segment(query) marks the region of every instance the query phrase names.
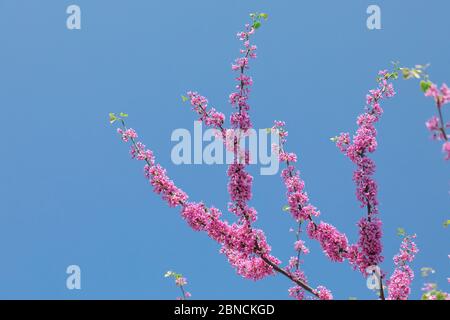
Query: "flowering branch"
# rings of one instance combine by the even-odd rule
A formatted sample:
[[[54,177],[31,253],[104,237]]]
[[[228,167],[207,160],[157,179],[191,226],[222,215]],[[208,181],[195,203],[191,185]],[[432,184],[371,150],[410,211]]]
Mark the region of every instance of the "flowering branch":
[[[304,298],[306,292],[319,299],[326,300],[333,298],[331,292],[323,286],[311,287],[301,268],[300,254],[308,254],[309,250],[301,238],[302,228],[305,222],[307,235],[320,243],[324,253],[330,260],[337,262],[348,261],[365,276],[369,276],[367,268],[377,266],[383,261],[381,238],[381,221],[378,216],[377,184],[373,177],[375,173],[375,163],[368,155],[376,151],[377,145],[375,124],[379,121],[383,112],[380,103],[383,99],[393,97],[395,93],[391,80],[397,79],[400,68],[391,73],[384,71],[379,72],[377,88],[368,92],[366,111],[357,118],[358,129],[352,139],[347,132],[332,139],[338,147],[356,166],[353,176],[356,187],[356,196],[367,214],[359,220],[359,239],[357,243],[350,245],[346,236],[330,224],[323,222],[318,223],[314,221],[321,213],[309,202],[308,194],[304,191],[305,184],[294,165],[297,161],[297,154],[284,151],[287,134],[284,122],[277,121],[270,131],[279,133],[280,144],[274,147],[278,153],[280,161],[287,164],[281,175],[286,188],[288,204],[283,210],[289,211],[297,224],[296,239],[294,246],[296,256],[291,257],[286,267],[281,267],[281,261],[271,254],[271,249],[262,230],[254,228],[258,212],[251,206],[253,177],[246,170],[250,162],[250,152],[241,148],[241,140],[251,128],[249,96],[254,80],[245,73],[249,66],[250,60],[256,58],[256,47],[250,43],[251,37],[266,18],[267,14],[251,14],[252,24],[247,24],[244,31],[237,34],[243,43],[242,56],[235,60],[231,70],[238,71],[236,91],[230,94],[229,101],[234,110],[230,118],[231,129],[225,129],[225,115],[212,108],[208,108],[208,100],[196,92],[189,92],[182,99],[189,102],[204,124],[217,130],[228,150],[233,152],[234,160],[228,167],[228,192],[230,196],[228,211],[237,217],[237,221],[231,224],[221,218],[221,211],[213,207],[208,207],[201,202],[190,202],[187,194],[173,183],[162,166],[156,162],[152,151],[139,141],[137,133],[125,124],[126,113],[110,114],[111,123],[118,121],[123,125],[117,130],[124,142],[131,142],[131,157],[145,162],[144,173],[157,194],[172,207],[180,207],[182,217],[193,230],[204,232],[222,246],[220,250],[240,275],[247,279],[258,280],[278,273],[288,278],[295,285],[288,290],[290,296],[300,300]],[[410,262],[417,251],[411,237],[405,237],[400,254],[394,258],[397,269],[387,283],[389,291],[388,299],[407,297],[413,274],[405,262]],[[425,94],[435,97],[440,117],[437,127],[448,144],[441,108],[450,98],[449,90],[445,85],[439,92],[431,83]],[[181,276],[171,272],[168,276],[174,276],[183,295],[182,299],[189,298],[183,287],[188,282]],[[382,281],[385,276],[381,272],[380,299],[385,299]],[[402,279],[404,286],[398,287],[398,279]]]
[[[369,267],[378,265],[383,261],[381,237],[382,237],[382,223],[378,216],[378,202],[377,198],[378,188],[377,184],[373,177],[376,168],[374,161],[366,155],[375,152],[377,147],[377,133],[375,125],[380,119],[383,112],[380,103],[383,98],[389,98],[394,97],[395,93],[393,85],[388,81],[398,79],[398,69],[391,73],[386,70],[380,71],[377,81],[379,86],[376,89],[370,90],[366,98],[366,111],[358,117],[357,122],[358,128],[352,142],[348,133],[343,133],[339,136],[332,139],[336,145],[357,167],[353,175],[353,179],[356,184],[356,195],[361,204],[361,207],[366,207],[367,213],[365,217],[361,218],[358,224],[359,228],[359,240],[357,246],[352,246],[350,260],[353,265],[360,270],[363,275],[367,275],[367,271]],[[383,286],[381,283],[380,288],[380,297],[384,301],[384,293]],[[380,280],[382,284],[383,274],[381,274]]]
[[[182,294],[182,297],[177,298],[177,300],[186,300],[191,297],[191,293],[185,290],[184,288],[187,284],[187,279],[180,274],[176,273],[172,271],[168,271],[164,276],[165,278],[170,277],[174,278],[176,286],[178,286],[179,287]]]
[[[444,82],[439,90],[437,85],[431,81],[429,76],[426,71],[429,66],[416,65],[415,68],[401,68],[404,80],[415,79],[421,79],[420,84],[420,88],[426,97],[430,97],[434,99],[437,111],[437,116],[435,115],[426,122],[426,127],[432,134],[432,139],[439,141],[443,141],[442,150],[445,155],[445,160],[450,160],[450,145],[449,136],[446,131],[450,126],[450,122],[446,123],[444,119],[443,112],[442,110],[444,105],[450,103],[450,90]]]
[[[235,89],[239,90],[230,94],[229,99],[230,103],[237,111],[232,114],[230,119],[232,127],[245,134],[252,126],[249,114],[250,107],[248,103],[250,88],[254,82],[250,76],[245,75],[245,70],[249,69],[249,60],[256,58],[256,47],[250,43],[250,38],[261,24],[260,22],[261,18],[266,19],[268,15],[260,14],[252,14],[253,25],[246,25],[246,30],[237,34],[238,38],[243,42],[244,47],[241,51],[242,57],[238,58],[232,66],[232,70],[239,72],[239,76],[235,79],[239,82]],[[241,135],[234,135],[232,143],[231,150],[234,154],[234,163],[229,166],[228,174],[230,178],[228,189],[232,201],[229,205],[229,211],[238,216],[240,225],[247,229],[250,235],[254,232],[252,228],[251,224],[256,221],[257,213],[255,209],[247,205],[247,202],[251,200],[252,176],[245,171],[245,166],[248,165],[250,155],[245,150],[242,152],[238,151]],[[188,96],[194,109],[201,117],[200,119],[208,126],[212,126],[219,129],[224,140],[227,138],[226,130],[222,127],[224,118],[223,115],[218,115],[213,108],[211,113],[206,110],[207,104],[207,99],[201,96],[196,93],[188,92]],[[297,269],[295,273],[279,268],[277,265],[262,255],[261,260],[271,266],[278,272],[286,276],[296,283],[301,290],[305,290],[317,296],[319,293],[307,285],[306,277],[299,272],[299,264],[297,261]],[[256,251],[261,251],[261,235],[256,235],[255,247]],[[230,263],[235,264],[235,253],[228,251],[223,251],[229,257]],[[237,266],[239,273],[245,277],[248,277],[242,269]]]
[[[205,231],[214,240],[222,245],[221,253],[227,253],[230,262],[240,274],[249,279],[258,280],[271,274],[275,271],[286,276],[292,281],[314,295],[320,297],[318,292],[300,280],[291,276],[278,267],[280,260],[270,255],[270,249],[261,230],[255,230],[244,225],[234,224],[230,225],[220,219],[221,212],[214,207],[208,208],[202,203],[194,203],[188,202],[188,197],[186,193],[177,187],[167,175],[166,170],[156,163],[152,151],[147,149],[143,143],[137,140],[138,136],[134,129],[127,128],[124,118],[111,114],[111,122],[120,121],[123,127],[117,130],[124,142],[132,142],[130,153],[132,158],[145,162],[144,172],[153,187],[155,193],[161,195],[170,207],[182,207],[182,216],[194,231]]]
[[[413,240],[416,238],[416,235],[409,236],[405,234],[400,248],[400,252],[394,256],[393,260],[396,268],[390,279],[387,281],[388,291],[388,300],[407,300],[410,293],[410,287],[411,283],[414,278],[414,273],[408,264],[413,261],[418,251],[417,247]]]
[[[449,137],[446,132],[446,128],[450,128],[450,123],[445,124],[442,109],[444,105],[450,103],[450,89],[444,83],[439,90],[436,84],[430,83],[429,88],[425,92],[425,96],[434,98],[439,118],[435,116],[428,120],[426,124],[427,128],[433,133],[433,138],[436,140],[444,141],[442,149],[445,154],[445,160],[450,160],[450,146]]]

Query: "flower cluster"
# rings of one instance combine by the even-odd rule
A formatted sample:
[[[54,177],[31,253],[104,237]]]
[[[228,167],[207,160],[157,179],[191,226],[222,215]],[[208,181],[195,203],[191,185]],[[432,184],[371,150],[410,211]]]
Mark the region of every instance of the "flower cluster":
[[[307,194],[304,190],[305,185],[304,181],[300,178],[300,172],[291,164],[297,162],[297,157],[295,153],[289,153],[285,152],[284,147],[288,133],[285,129],[285,123],[280,121],[275,121],[272,131],[278,132],[280,136],[280,144],[278,147],[280,161],[286,162],[286,169],[283,170],[281,175],[287,190],[288,208],[292,216],[297,222],[310,221],[307,227],[308,235],[311,239],[319,241],[324,252],[332,261],[343,262],[348,246],[348,242],[346,236],[338,231],[334,226],[323,222],[318,225],[313,221],[313,217],[317,217],[321,214],[317,209],[309,203],[309,199]],[[295,244],[303,246],[303,242],[298,242],[299,238]]]
[[[186,203],[182,209],[181,215],[186,221],[191,228],[196,231],[203,231],[208,230],[208,225],[210,222],[210,217],[208,214],[208,210],[203,203]]]
[[[176,207],[185,203],[188,199],[186,193],[177,187],[172,180],[170,180],[166,173],[166,170],[158,164],[150,167],[146,167],[146,174],[150,175],[150,183],[154,188],[154,192],[161,195],[163,199],[168,203],[170,207]]]
[[[292,265],[291,269],[289,270],[288,271],[294,279],[302,281],[304,283],[308,283],[308,280],[303,271],[299,270],[298,266],[298,262],[295,261],[295,257],[290,259],[294,261],[290,261],[290,265]],[[300,300],[304,300],[305,298],[305,289],[300,286],[296,285],[288,289],[288,293],[293,299]],[[313,289],[313,293],[317,295],[317,294]]]
[[[316,208],[309,204],[309,199],[307,194],[304,190],[305,183],[300,177],[300,173],[292,164],[297,162],[297,155],[294,153],[288,153],[284,151],[284,145],[288,133],[285,129],[285,122],[276,121],[271,131],[278,132],[280,139],[280,144],[277,148],[279,155],[279,160],[286,163],[287,167],[282,170],[281,176],[286,188],[286,194],[288,201],[288,208],[293,218],[297,221],[304,221],[309,219],[312,217],[316,217],[320,215],[320,213]]]
[[[234,201],[239,204],[242,204],[246,202],[251,200],[252,196],[252,184],[253,178],[250,174],[245,171],[245,166],[242,164],[233,164],[229,166],[228,175],[230,179],[228,186],[228,190],[232,201]]]
[[[388,281],[388,290],[389,294],[388,296],[388,300],[407,300],[410,293],[410,286],[412,281],[414,277],[414,274],[412,270],[408,265],[400,269],[396,268],[394,272],[391,277]]]
[[[439,90],[436,84],[431,84],[427,91],[425,92],[425,96],[434,98],[436,102],[440,107],[444,105],[445,104],[450,103],[450,90],[446,84],[443,84]]]
[[[299,286],[296,286],[289,288],[288,291],[289,296],[293,298],[293,299],[300,300],[304,300],[305,296],[305,292],[303,288]]]
[[[132,143],[130,153],[133,158],[145,162],[144,172],[154,189],[171,207],[181,207],[181,216],[193,230],[204,232],[221,246],[220,251],[241,276],[248,279],[260,280],[277,272],[289,278],[295,284],[288,291],[291,297],[302,300],[308,292],[318,299],[328,300],[333,298],[331,292],[323,286],[310,287],[306,276],[301,269],[301,254],[309,254],[309,249],[300,235],[304,227],[309,238],[319,242],[325,255],[332,261],[341,262],[346,259],[366,276],[366,267],[379,265],[383,261],[381,240],[382,234],[382,224],[378,216],[377,184],[373,177],[376,169],[374,161],[367,156],[377,150],[377,132],[375,126],[384,112],[379,103],[383,99],[392,97],[396,94],[390,81],[399,75],[380,70],[377,88],[370,90],[366,98],[367,108],[357,119],[358,128],[353,138],[346,132],[333,139],[338,148],[357,166],[352,176],[356,186],[356,196],[362,207],[367,208],[367,215],[359,220],[359,241],[355,244],[349,244],[347,237],[329,223],[313,221],[320,216],[319,210],[311,204],[299,171],[294,166],[298,161],[297,154],[286,152],[284,148],[288,134],[283,121],[276,121],[270,131],[279,133],[280,143],[272,147],[278,154],[279,161],[284,162],[286,167],[281,174],[285,186],[288,205],[284,206],[298,225],[294,247],[296,255],[291,257],[286,267],[280,267],[281,261],[271,254],[271,249],[262,230],[254,228],[253,224],[257,219],[257,211],[251,206],[253,177],[245,170],[250,161],[248,152],[240,147],[241,138],[247,134],[252,125],[249,113],[249,95],[254,80],[244,72],[249,69],[250,60],[256,58],[256,47],[249,40],[261,24],[260,19],[267,18],[265,14],[252,14],[253,24],[245,26],[245,30],[238,33],[238,37],[243,43],[242,54],[232,65],[232,70],[238,72],[236,90],[228,96],[234,111],[230,117],[231,129],[224,129],[225,116],[213,108],[208,109],[208,100],[196,92],[188,92],[183,101],[188,100],[204,124],[217,130],[228,150],[234,153],[234,163],[228,167],[228,192],[230,196],[228,210],[238,218],[233,224],[223,220],[221,211],[213,207],[208,207],[203,203],[190,202],[187,195],[170,180],[165,169],[155,162],[153,152],[137,139],[139,135],[132,129],[128,129],[122,119],[110,113],[110,121],[122,120],[123,128],[117,130],[122,140]],[[389,299],[406,299],[410,292],[410,284],[414,275],[409,265],[417,251],[412,237],[405,237],[399,254],[394,257],[396,269],[388,282]],[[427,124],[428,129],[436,134],[436,138],[446,141],[442,149],[450,160],[450,147],[441,116],[432,118]],[[450,102],[450,90],[444,85],[438,90],[436,86],[430,86],[425,95],[434,97],[440,112],[442,105]],[[176,285],[182,289],[183,299],[190,297],[189,293],[184,291],[187,279],[171,272],[168,276],[174,276]]]
[[[154,158],[153,153],[151,150],[147,149],[145,145],[141,142],[137,142],[131,146],[130,153],[131,157],[140,161],[148,161],[150,165],[154,165]]]
[[[240,140],[252,126],[249,113],[250,107],[248,103],[250,91],[253,81],[251,77],[245,74],[245,70],[249,69],[249,60],[256,58],[256,47],[250,43],[250,38],[255,32],[255,26],[247,24],[244,31],[237,33],[238,38],[243,42],[243,48],[239,51],[243,56],[237,58],[232,66],[232,70],[238,72],[236,90],[229,95],[229,102],[235,110],[230,117],[231,126],[235,131],[230,138],[226,131],[226,147],[234,153],[234,163],[228,167],[228,192],[231,200],[228,206],[228,210],[239,218],[238,223],[231,228],[230,237],[225,241],[225,245],[221,250],[227,257],[230,264],[234,266],[239,274],[248,279],[259,280],[274,273],[273,265],[279,265],[281,261],[270,255],[271,248],[267,243],[264,233],[260,230],[252,228],[252,224],[257,218],[257,211],[247,203],[252,199],[252,185],[253,177],[245,170],[250,160],[249,152],[240,148]]]
[[[122,139],[124,142],[128,142],[129,140],[136,139],[138,136],[134,129],[124,129],[118,128],[117,131],[122,137]]]
[[[299,252],[305,254],[309,254],[310,251],[309,250],[306,246],[304,241],[302,240],[297,240],[294,244],[294,248],[296,252]]]
[[[450,294],[446,292],[439,290],[436,283],[425,283],[423,288],[422,289],[423,293],[424,292],[422,296],[422,300],[450,300]]]
[[[122,136],[122,140],[133,143],[130,152],[132,157],[145,162],[144,172],[153,187],[156,194],[160,194],[170,207],[182,206],[181,214],[191,228],[196,231],[204,231],[213,239],[222,245],[221,252],[226,255],[231,265],[236,268],[239,274],[249,279],[258,280],[274,273],[273,267],[264,260],[270,261],[274,265],[281,264],[278,259],[270,255],[271,250],[262,231],[251,228],[249,223],[230,224],[225,221],[220,220],[221,212],[215,208],[208,208],[202,203],[189,203],[187,194],[175,185],[173,181],[168,177],[165,169],[155,162],[153,152],[147,149],[143,143],[135,140],[137,136],[135,130],[123,128],[118,131]],[[252,177],[244,171],[243,165],[232,165],[229,170],[231,178],[229,187],[234,203],[233,210],[242,217],[242,221],[256,221],[256,211],[245,204],[251,197],[251,185]]]
[[[366,111],[358,117],[357,122],[358,128],[352,140],[348,133],[343,133],[339,136],[333,139],[338,147],[357,167],[353,175],[353,179],[356,185],[356,196],[362,207],[367,207],[367,216],[359,221],[359,235],[358,247],[352,246],[350,256],[350,261],[364,274],[367,267],[378,264],[384,260],[381,255],[382,249],[381,238],[382,234],[381,229],[381,221],[377,216],[378,213],[377,184],[373,177],[376,168],[373,160],[367,157],[368,154],[376,151],[377,147],[377,132],[375,125],[379,120],[383,113],[380,103],[382,99],[393,97],[396,93],[390,80],[395,79],[399,76],[395,73],[390,73],[386,70],[379,71],[378,88],[369,91],[369,93],[366,97]]]
[[[431,118],[425,123],[427,128],[432,134],[433,141],[434,140],[445,140],[445,138],[441,129],[441,126],[439,118],[436,116],[434,116]]]
[[[194,111],[198,113],[200,117],[199,120],[205,123],[205,125],[209,126],[214,128],[223,130],[222,125],[223,127],[225,117],[223,113],[217,112],[216,109],[212,108],[208,111],[208,100],[203,96],[196,92],[189,91],[187,94]]]
[[[410,293],[410,287],[411,283],[414,278],[414,273],[408,264],[413,261],[418,251],[417,247],[413,240],[417,237],[414,235],[412,236],[405,236],[403,240],[400,248],[400,252],[393,258],[396,268],[394,272],[390,278],[387,282],[388,290],[388,300],[407,300]]]
[[[253,255],[248,256],[238,251],[227,249],[222,248],[220,251],[226,255],[230,264],[235,267],[239,275],[243,276],[244,278],[256,281],[264,278],[270,275],[273,275],[274,273],[272,266],[267,263],[262,257]],[[280,264],[280,261],[276,258],[270,255],[266,257],[266,258],[276,265]]]
[[[175,282],[175,285],[180,288],[182,295],[182,296],[177,298],[177,300],[186,300],[190,298],[191,297],[191,293],[185,290],[184,287],[188,284],[187,279],[180,274],[177,273],[172,271],[167,271],[164,277],[169,278],[174,278]]]
[[[322,286],[320,286],[315,290],[320,300],[332,300],[333,298],[333,297],[330,291],[326,288]]]
[[[309,237],[316,240],[320,243],[323,250],[326,256],[331,260],[336,262],[340,262],[344,261],[346,250],[348,246],[348,241],[346,236],[337,231],[335,227],[329,224],[322,222],[318,225],[313,222],[310,222],[307,229]]]
[[[382,249],[383,249],[381,241],[382,235],[382,222],[378,217],[374,216],[368,218],[363,216],[358,223],[359,230],[358,251],[354,252],[356,254],[355,258],[351,262],[353,263],[354,267],[359,269],[361,273],[365,274],[368,267],[376,265],[384,261],[384,257],[382,255]]]
[[[450,160],[450,142],[448,141],[443,144],[442,150],[445,155],[445,160]]]
[[[444,104],[450,103],[450,90],[445,83],[438,89],[437,85],[430,82],[429,87],[425,92],[425,96],[434,98],[436,105],[439,117],[434,116],[427,121],[426,124],[427,129],[432,133],[432,138],[435,140],[444,141],[443,143],[442,150],[445,156],[445,160],[450,160],[450,145],[449,136],[446,131],[450,127],[450,123],[444,123],[443,113],[442,109]]]
[[[130,153],[133,159],[146,162],[144,169],[145,176],[149,179],[151,184],[154,188],[154,192],[161,195],[163,199],[168,203],[170,207],[176,207],[183,204],[187,201],[188,197],[185,192],[178,188],[168,177],[165,169],[160,166],[159,164],[155,165],[155,161],[152,150],[146,149],[146,146],[141,142],[136,140],[138,136],[135,130],[131,128],[127,128],[125,127],[117,129],[117,132],[121,135],[123,142],[132,142]]]
[[[247,24],[244,31],[238,33],[237,36],[243,43],[243,49],[240,51],[243,56],[236,59],[234,64],[232,64],[232,70],[240,73],[236,78],[237,83],[236,88],[238,90],[230,94],[229,101],[233,107],[238,110],[230,116],[230,121],[233,128],[239,128],[245,132],[252,127],[251,121],[248,112],[251,109],[248,103],[250,90],[253,83],[252,77],[244,74],[246,69],[249,69],[249,60],[256,58],[256,46],[250,43],[250,38],[255,32],[255,28],[253,25]]]

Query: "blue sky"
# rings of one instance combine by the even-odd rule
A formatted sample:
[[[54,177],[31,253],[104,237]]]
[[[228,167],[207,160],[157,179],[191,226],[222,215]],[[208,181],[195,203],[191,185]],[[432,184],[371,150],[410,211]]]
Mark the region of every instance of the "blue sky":
[[[177,128],[193,129],[194,114],[180,100],[180,95],[189,90],[199,90],[220,110],[230,114],[227,98],[234,85],[230,64],[238,54],[239,44],[235,36],[253,11],[267,12],[271,17],[254,39],[260,51],[251,71],[255,84],[251,99],[253,122],[257,128],[267,128],[275,119],[287,121],[289,132],[288,148],[299,154],[301,168],[311,200],[322,211],[322,218],[344,231],[352,242],[357,240],[356,222],[363,213],[355,199],[351,164],[328,139],[342,131],[354,132],[356,116],[362,111],[366,92],[373,87],[376,72],[398,59],[404,66],[430,62],[432,79],[437,82],[450,82],[450,48],[446,37],[450,28],[449,3],[442,1],[375,1],[382,9],[382,30],[369,31],[366,27],[368,1],[278,1],[258,0],[124,1],[48,0],[44,1],[0,0],[0,100],[2,132],[0,178],[0,298],[102,298],[173,299],[179,294],[176,287],[162,275],[168,270],[176,270],[189,278],[188,290],[198,299],[286,299],[289,282],[278,275],[256,283],[241,279],[218,252],[218,246],[205,236],[189,229],[176,210],[170,209],[155,195],[142,175],[141,164],[130,160],[127,146],[121,143],[107,119],[108,112],[127,111],[130,115],[129,124],[137,129],[146,144],[152,148],[173,179],[195,200],[203,200],[226,211],[226,166],[174,166],[170,159],[172,131]],[[432,101],[423,97],[415,83],[402,81],[395,83],[399,95],[385,104],[385,114],[379,125],[379,148],[376,155],[381,217],[384,221],[385,271],[390,274],[393,269],[392,257],[397,251],[401,240],[395,233],[398,226],[418,235],[417,242],[421,251],[413,265],[416,274],[412,298],[418,298],[423,280],[418,273],[421,267],[433,267],[438,273],[431,279],[448,291],[449,261],[449,232],[441,225],[449,216],[449,168],[440,151],[440,145],[431,141],[423,123],[435,112]],[[258,227],[264,229],[275,254],[286,262],[292,253],[293,235],[288,232],[293,222],[281,209],[285,202],[284,189],[279,176],[259,176],[257,166],[250,169],[255,176],[253,205],[259,210]],[[305,260],[304,269],[313,285],[323,284],[332,290],[336,298],[356,297],[366,299],[376,297],[366,287],[364,279],[347,264],[335,264],[325,258],[317,243],[308,241],[312,252]],[[82,30],[70,31],[66,28],[66,6],[76,3],[82,9]],[[65,269],[72,264],[80,265],[82,272],[82,290],[67,291]]]

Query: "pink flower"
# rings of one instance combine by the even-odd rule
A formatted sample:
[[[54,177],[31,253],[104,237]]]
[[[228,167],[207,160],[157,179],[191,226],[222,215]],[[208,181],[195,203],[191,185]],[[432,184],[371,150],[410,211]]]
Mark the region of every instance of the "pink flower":
[[[426,122],[426,126],[428,129],[429,130],[433,132],[434,131],[436,131],[440,129],[439,119],[435,116],[434,115],[431,119]]]
[[[289,296],[297,300],[303,300],[305,296],[305,293],[303,288],[299,286],[295,286],[288,289]]]
[[[375,126],[383,113],[380,103],[382,99],[393,97],[396,93],[393,86],[386,77],[387,71],[383,70],[378,73],[384,78],[378,80],[378,88],[370,90],[366,98],[367,107],[366,112],[360,115],[357,120],[358,128],[355,135],[351,141],[348,134],[341,134],[336,141],[337,146],[357,167],[353,175],[353,180],[356,185],[356,196],[362,207],[367,207],[367,217],[361,219],[358,225],[360,230],[358,244],[349,247],[345,255],[353,265],[365,274],[366,267],[376,265],[383,261],[381,238],[382,234],[381,227],[381,221],[376,216],[378,213],[378,187],[376,182],[373,178],[375,171],[375,165],[374,161],[368,158],[368,154],[376,151],[377,147],[377,132]]]
[[[342,262],[345,257],[344,252],[346,252],[348,245],[348,241],[345,235],[338,232],[336,228],[329,224],[322,222],[318,225],[312,222],[309,222],[307,231],[310,238],[318,240],[326,256],[331,260],[337,262]]]
[[[228,191],[231,197],[231,200],[239,204],[243,204],[246,202],[251,200],[252,196],[252,190],[251,192],[253,177],[245,171],[245,166],[242,164],[233,164],[229,166],[228,172],[229,180],[228,187]]]
[[[425,92],[425,96],[428,97],[433,97],[437,103],[439,107],[450,102],[450,90],[446,84],[444,83],[439,90],[436,84],[432,84],[429,89]]]
[[[239,275],[251,280],[259,280],[268,276],[275,274],[273,268],[266,263],[264,261],[262,258],[255,256],[247,256],[240,253],[236,251],[224,249],[220,251],[222,251],[228,258],[229,263],[235,267]],[[266,257],[274,263],[278,265],[281,261],[271,256]]]
[[[298,266],[300,262],[298,258],[296,257],[291,257],[288,264],[288,269],[293,269],[297,267]]]
[[[187,94],[189,98],[194,111],[197,112],[200,117],[199,120],[205,123],[207,126],[215,128],[220,129],[224,123],[225,116],[221,113],[216,111],[216,109],[212,108],[208,111],[208,100],[204,97],[200,95],[196,92],[188,92]]]
[[[425,93],[425,96],[428,97],[432,97],[436,99],[439,97],[440,93],[436,85],[437,84],[432,84],[429,88]]]
[[[146,147],[143,143],[139,142],[136,142],[136,144],[131,146],[130,153],[132,158],[141,161],[145,161],[152,165],[154,165],[154,159],[153,152],[150,150],[146,149]]]
[[[411,290],[410,287],[412,281],[414,277],[413,271],[407,266],[402,269],[396,269],[391,277],[387,282],[388,288],[388,300],[407,300]]]
[[[136,131],[135,133],[134,129],[126,129],[125,131],[119,128],[118,127],[117,132],[122,135],[122,139],[124,142],[128,142],[131,139],[135,139],[138,137]]]
[[[183,277],[179,277],[175,279],[175,282],[177,286],[183,286],[187,285],[187,279]]]
[[[305,253],[303,254],[308,254],[310,252],[308,248],[305,246],[305,242],[303,240],[299,240],[294,243],[294,247],[295,251]]]
[[[175,186],[172,180],[170,180],[166,174],[166,170],[159,165],[157,165],[149,168],[150,180],[151,185],[154,187],[154,192],[157,194],[161,194],[163,199],[168,203],[170,207],[175,207],[181,205],[187,201],[188,197],[182,190]]]
[[[336,146],[338,147],[340,151],[345,153],[347,150],[347,148],[350,144],[350,138],[349,133],[341,133],[337,138],[336,142]]]
[[[450,90],[446,84],[444,83],[441,87],[441,92],[443,99],[443,103],[445,104],[450,102]]]
[[[333,298],[333,296],[330,291],[326,288],[322,286],[318,286],[316,290],[315,290],[317,294],[319,299],[322,300],[332,300]]]
[[[279,154],[279,160],[285,162],[293,163],[297,162],[297,155],[294,153],[286,153],[284,152]]]
[[[205,124],[212,127],[219,128],[223,125],[225,117],[222,113],[218,112],[213,108],[206,114],[208,115],[205,120]]]
[[[423,287],[422,286],[421,290],[427,292],[434,290],[435,290],[436,286],[436,284],[432,283],[425,283]]]
[[[448,141],[443,144],[442,150],[445,154],[445,160],[450,160],[450,142]]]
[[[445,104],[450,103],[450,90],[446,84],[443,84],[439,91],[435,84],[432,84],[428,90],[426,91],[425,96],[432,97],[434,98],[439,112],[440,118],[435,116],[426,122],[427,127],[433,134],[433,139],[438,140],[445,140],[442,149],[445,155],[445,160],[450,160],[450,147],[447,134],[445,129],[450,128],[449,122],[444,125],[443,114],[441,107]]]
[[[418,251],[416,244],[413,241],[415,235],[411,236],[406,236],[403,240],[400,247],[400,252],[394,256],[393,260],[395,265],[397,266],[391,278],[387,281],[388,289],[388,300],[407,300],[410,293],[410,287],[411,283],[414,278],[414,273],[408,264],[413,261]]]
[[[414,260],[415,256],[418,252],[419,251],[416,245],[413,241],[416,237],[415,235],[411,236],[408,236],[404,238],[401,244],[400,248],[400,252],[396,255],[394,256],[393,260],[395,265],[398,266],[402,266]]]
[[[183,208],[181,214],[182,216],[195,231],[202,231],[207,229],[210,217],[207,213],[207,209],[203,203],[187,203]]]
[[[383,247],[381,242],[382,234],[382,224],[381,220],[376,217],[371,217],[371,219],[366,218],[362,218],[358,223],[359,229],[359,238],[358,242],[359,254],[357,261],[359,269],[365,275],[367,267],[377,265],[385,260],[381,254]]]

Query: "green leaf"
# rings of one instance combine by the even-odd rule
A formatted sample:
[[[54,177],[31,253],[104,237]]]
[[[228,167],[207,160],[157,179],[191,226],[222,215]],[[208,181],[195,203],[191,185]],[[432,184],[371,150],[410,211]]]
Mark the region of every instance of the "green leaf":
[[[288,205],[284,205],[286,206],[283,206],[282,210],[286,212],[290,211],[290,206]]]
[[[189,100],[189,98],[183,95],[181,97],[183,102],[185,102]]]
[[[425,93],[425,91],[426,93],[431,86],[433,84],[429,81],[426,81],[422,80],[420,83],[421,90]]]
[[[112,125],[117,119],[116,115],[113,113],[109,113],[109,120]]]
[[[259,16],[265,20],[269,19],[268,18],[268,14],[264,13],[260,13]]]
[[[415,69],[411,69],[413,70],[410,70],[411,75],[417,79],[420,79],[420,75],[422,71]]]
[[[411,74],[409,69],[407,68],[400,68],[401,71],[404,79],[407,80],[411,78]]]
[[[436,299],[439,300],[446,300],[447,296],[448,295],[442,292],[443,291],[438,291],[436,294]]]
[[[400,236],[405,236],[406,234],[406,233],[405,229],[402,228],[398,228],[397,231],[397,235]]]
[[[256,29],[260,28],[261,26],[261,22],[259,21],[255,21],[253,25],[253,28]]]
[[[121,117],[125,118],[129,116],[128,114],[122,112],[120,113],[120,117]]]
[[[330,142],[331,140],[334,144],[335,143],[338,141],[339,137],[337,136],[330,138]]]
[[[446,229],[450,224],[450,220],[448,220],[443,223],[443,224]]]

